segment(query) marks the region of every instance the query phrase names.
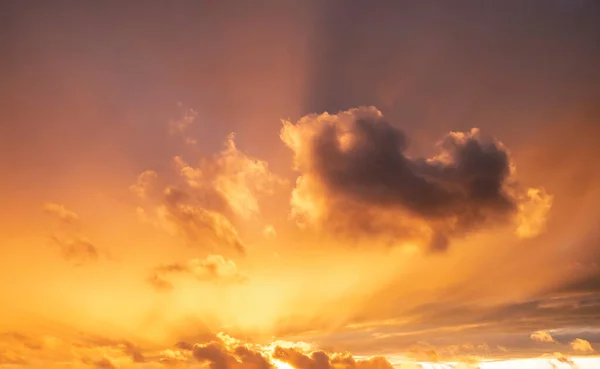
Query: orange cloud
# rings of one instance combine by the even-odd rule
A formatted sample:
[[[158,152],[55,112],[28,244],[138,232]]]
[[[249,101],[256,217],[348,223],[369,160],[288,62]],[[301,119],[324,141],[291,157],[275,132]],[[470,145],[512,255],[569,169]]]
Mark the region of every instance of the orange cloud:
[[[545,331],[539,331],[532,333],[530,336],[531,339],[538,342],[551,343],[556,343],[555,339],[552,336],[549,332]]]
[[[293,152],[295,167],[301,174],[291,196],[292,216],[303,225],[312,225],[338,234],[365,235],[385,235],[392,242],[405,239],[415,238],[428,243],[430,249],[443,250],[448,246],[449,238],[502,222],[520,222],[519,233],[523,236],[532,236],[543,230],[546,214],[551,204],[551,198],[542,190],[526,190],[517,183],[515,167],[509,152],[501,142],[483,138],[476,128],[467,133],[451,132],[438,145],[439,154],[427,159],[413,158],[406,154],[408,140],[402,131],[388,123],[376,107],[361,107],[333,114],[307,115],[295,123],[284,121],[280,137]]]
[[[43,205],[43,211],[48,214],[56,216],[60,221],[69,224],[79,223],[80,219],[79,215],[74,212],[70,210],[65,208],[65,206],[61,204],[48,203]]]
[[[140,174],[136,183],[129,188],[144,202],[144,206],[137,208],[141,219],[173,234],[183,236],[192,244],[206,242],[229,245],[242,252],[246,248],[233,222],[234,219],[246,220],[260,216],[259,195],[272,193],[275,185],[285,182],[270,172],[266,162],[248,156],[237,149],[234,140],[234,135],[229,135],[224,150],[213,156],[202,159],[197,167],[188,164],[180,157],[173,158],[176,171],[175,185],[169,185],[153,171],[146,171]]]
[[[591,345],[589,341],[583,339],[577,338],[571,342],[570,343],[570,344],[573,349],[574,350],[578,352],[587,353],[594,352],[594,350]]]
[[[79,215],[61,205],[50,203],[43,205],[43,211],[59,220],[59,224],[50,238],[51,244],[57,247],[60,251],[61,256],[66,260],[72,262],[76,265],[81,265],[90,262],[94,262],[99,259],[101,252],[98,247],[81,232],[81,220]]]
[[[158,290],[168,290],[173,288],[172,283],[168,281],[169,276],[176,274],[182,274],[189,275],[199,281],[208,281],[218,284],[232,284],[242,283],[247,280],[247,276],[239,271],[234,261],[225,259],[223,256],[210,254],[204,259],[191,259],[184,263],[174,263],[156,267],[149,278],[149,282]]]

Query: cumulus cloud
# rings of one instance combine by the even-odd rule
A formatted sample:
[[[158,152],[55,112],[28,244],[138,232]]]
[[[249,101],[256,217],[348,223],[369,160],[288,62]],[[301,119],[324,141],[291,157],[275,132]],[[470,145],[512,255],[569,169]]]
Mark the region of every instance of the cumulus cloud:
[[[578,338],[577,338],[571,342],[570,343],[570,344],[573,349],[574,350],[578,352],[587,353],[594,352],[594,350],[590,342],[586,340]]]
[[[273,358],[282,361],[291,365],[297,369],[332,369],[336,368],[345,369],[392,369],[393,367],[391,363],[383,357],[373,357],[361,360],[356,360],[350,353],[328,353],[319,350],[313,351],[309,353],[303,352],[296,348],[290,348],[276,347],[273,353]]]
[[[191,359],[191,355],[185,350],[170,349],[166,349],[161,351],[158,356],[157,361],[162,364],[168,366],[176,366],[187,363]]]
[[[382,357],[374,357],[362,359],[356,359],[348,352],[326,352],[315,349],[310,345],[304,342],[275,341],[268,345],[253,344],[236,339],[222,333],[218,333],[213,341],[205,343],[197,343],[193,345],[181,342],[177,346],[177,353],[172,353],[170,349],[167,355],[170,361],[187,361],[190,355],[197,361],[207,364],[211,369],[270,369],[276,367],[281,367],[280,363],[285,363],[296,369],[393,369],[392,363]]]
[[[159,290],[169,290],[173,288],[173,284],[168,279],[174,275],[184,275],[191,276],[200,281],[206,281],[222,285],[243,283],[247,280],[247,276],[243,273],[239,271],[235,262],[227,259],[220,255],[214,255],[212,254],[203,259],[194,258],[184,263],[177,263],[169,264],[157,267],[152,271],[149,281],[153,287]]]
[[[193,346],[192,350],[194,358],[201,362],[208,362],[211,369],[268,369],[272,367],[272,364],[264,354],[260,352],[252,350],[248,347],[244,346],[239,346],[229,347],[222,342],[213,341],[207,344],[197,344]]]
[[[43,206],[43,212],[56,218],[59,222],[50,239],[51,244],[59,249],[61,255],[64,259],[77,265],[82,265],[89,262],[94,262],[98,260],[101,254],[100,249],[87,237],[81,232],[81,220],[78,214],[66,208],[62,205],[52,203],[48,203]]]
[[[361,107],[333,114],[307,115],[295,123],[284,121],[280,139],[293,151],[295,168],[301,173],[291,197],[292,215],[301,225],[311,225],[341,234],[376,234],[388,237],[392,242],[409,238],[425,239],[432,249],[442,250],[447,247],[449,238],[498,223],[519,222],[517,227],[521,236],[530,238],[542,230],[552,198],[542,190],[528,190],[521,187],[516,179],[515,166],[506,147],[500,142],[483,138],[476,128],[467,133],[451,132],[438,143],[438,154],[430,158],[413,158],[407,155],[408,139],[402,131],[387,122],[380,111],[373,107]]]
[[[556,343],[555,339],[552,336],[549,332],[545,331],[539,331],[532,333],[530,336],[531,339],[538,342],[549,343]]]
[[[260,216],[259,196],[272,193],[276,185],[284,181],[271,173],[266,162],[246,155],[236,147],[234,135],[229,135],[223,150],[215,155],[200,160],[197,166],[190,165],[180,157],[174,157],[175,185],[168,185],[153,171],[146,171],[140,174],[136,183],[129,188],[145,203],[137,209],[140,218],[174,234],[182,236],[192,244],[208,243],[229,245],[242,252],[245,247],[233,222],[235,219],[246,220]]]
[[[288,344],[263,346],[255,344],[247,344],[224,335],[220,333],[219,339],[206,344],[195,344],[191,349],[196,360],[209,363],[210,369],[269,369],[274,367],[276,362],[282,362],[290,365],[296,369],[393,369],[391,363],[382,357],[374,357],[366,359],[358,360],[348,353],[329,353],[319,350],[312,350],[304,344],[292,345]]]

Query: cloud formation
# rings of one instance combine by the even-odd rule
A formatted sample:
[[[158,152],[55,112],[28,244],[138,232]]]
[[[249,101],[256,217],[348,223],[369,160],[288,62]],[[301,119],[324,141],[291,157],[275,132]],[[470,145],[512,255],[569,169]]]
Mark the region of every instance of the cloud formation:
[[[68,224],[72,224],[79,223],[80,219],[79,215],[72,211],[66,208],[63,204],[47,203],[43,207],[43,211],[48,214],[55,216],[62,222]]]
[[[329,353],[319,350],[310,350],[306,345],[280,342],[267,346],[245,343],[220,333],[214,341],[204,344],[187,345],[182,349],[188,349],[193,353],[193,357],[198,361],[208,363],[211,369],[267,369],[278,367],[278,363],[284,363],[290,365],[295,369],[393,369],[391,363],[383,357],[374,357],[357,361],[350,353]]]
[[[158,290],[171,290],[174,286],[168,279],[174,275],[185,275],[190,276],[199,281],[204,281],[222,285],[244,283],[248,277],[243,273],[238,270],[236,263],[232,260],[225,259],[222,255],[216,255],[212,254],[203,259],[194,258],[184,263],[174,263],[156,267],[152,272],[148,280],[152,286]]]
[[[545,331],[539,331],[532,333],[530,336],[531,339],[538,342],[549,343],[556,343],[555,339],[552,336],[549,332]]]
[[[586,340],[579,338],[577,338],[571,342],[570,343],[571,346],[575,351],[583,353],[589,353],[594,352],[594,350],[590,342]]]
[[[407,153],[408,139],[402,131],[386,121],[381,112],[374,107],[361,107],[333,114],[307,115],[295,123],[284,121],[280,139],[293,151],[295,167],[301,173],[291,198],[292,214],[301,224],[317,226],[339,234],[385,235],[393,241],[410,238],[426,239],[431,249],[442,250],[446,248],[450,237],[457,236],[497,223],[520,222],[518,228],[520,236],[531,237],[543,230],[546,214],[553,198],[540,189],[527,190],[521,187],[516,178],[515,166],[506,147],[500,142],[483,138],[477,128],[467,132],[451,132],[438,143],[438,154],[428,159],[410,157]]]
[[[137,183],[131,186],[130,190],[142,200],[144,205],[138,208],[139,218],[175,235],[183,236],[191,245],[206,243],[227,245],[244,253],[245,246],[233,222],[234,219],[247,220],[260,216],[259,195],[271,194],[276,185],[284,181],[271,173],[266,162],[248,156],[236,148],[234,134],[227,138],[224,150],[211,157],[203,158],[196,167],[186,162],[178,155],[173,161],[176,174],[173,184],[167,184],[154,170],[145,171],[138,176]]]
[[[81,228],[81,219],[77,213],[68,209],[63,204],[48,203],[43,206],[43,211],[47,214],[54,217],[58,220],[58,225],[50,238],[51,244],[55,246],[59,249],[61,255],[64,259],[77,265],[81,265],[90,262],[94,262],[99,259],[101,252],[97,246],[82,233]]]

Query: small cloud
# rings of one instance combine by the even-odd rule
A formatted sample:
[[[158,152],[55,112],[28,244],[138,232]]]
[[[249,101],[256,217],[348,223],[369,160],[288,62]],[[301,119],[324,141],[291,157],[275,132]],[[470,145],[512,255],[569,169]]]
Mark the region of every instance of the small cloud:
[[[87,237],[81,232],[81,220],[78,214],[68,209],[63,205],[48,203],[43,206],[43,211],[47,214],[55,217],[60,221],[60,225],[55,229],[50,239],[51,244],[59,249],[61,255],[64,259],[77,265],[81,265],[90,262],[94,262],[98,260],[101,252],[97,246]]]
[[[553,338],[549,332],[545,331],[539,331],[532,333],[530,336],[531,339],[538,342],[549,343],[556,343],[555,339]]]
[[[187,108],[183,108],[183,104],[179,103],[179,107],[181,110],[181,115],[180,119],[176,120],[169,121],[169,132],[171,135],[178,134],[182,135],[185,142],[192,145],[196,144],[196,140],[191,137],[187,135],[187,131],[190,125],[194,123],[194,122],[198,116],[198,112],[193,109]]]
[[[199,281],[205,281],[217,284],[237,284],[246,282],[248,278],[245,274],[239,271],[235,262],[227,259],[220,255],[209,255],[204,259],[191,259],[184,263],[177,263],[169,264],[157,267],[153,270],[148,280],[153,287],[158,290],[169,290],[173,289],[173,284],[169,281],[169,277],[176,274],[187,275],[192,277]]]
[[[61,238],[55,235],[52,238],[53,243],[59,247],[61,255],[65,260],[74,262],[77,265],[82,265],[88,262],[96,262],[99,258],[99,250],[90,240],[82,236],[78,236],[71,238]]]
[[[570,344],[573,349],[574,350],[578,352],[587,353],[594,352],[594,350],[592,347],[590,342],[586,340],[578,338],[574,339]]]
[[[72,211],[66,208],[63,204],[47,203],[43,207],[43,211],[48,214],[56,216],[60,221],[69,224],[74,224],[80,221],[79,215]]]
[[[143,172],[138,176],[136,184],[130,186],[130,190],[140,198],[142,199],[146,199],[150,197],[154,186],[158,176],[156,172],[151,170],[148,170]]]

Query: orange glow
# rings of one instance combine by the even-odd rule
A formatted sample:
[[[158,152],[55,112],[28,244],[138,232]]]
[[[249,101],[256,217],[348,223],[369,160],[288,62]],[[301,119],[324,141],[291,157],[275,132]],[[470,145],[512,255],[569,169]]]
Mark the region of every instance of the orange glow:
[[[180,369],[411,369],[599,368],[600,330],[600,173],[598,169],[600,126],[600,54],[597,33],[600,7],[596,1],[467,2],[459,7],[441,2],[367,2],[359,0],[143,2],[56,2],[6,0],[0,3],[0,204],[0,369]]]

